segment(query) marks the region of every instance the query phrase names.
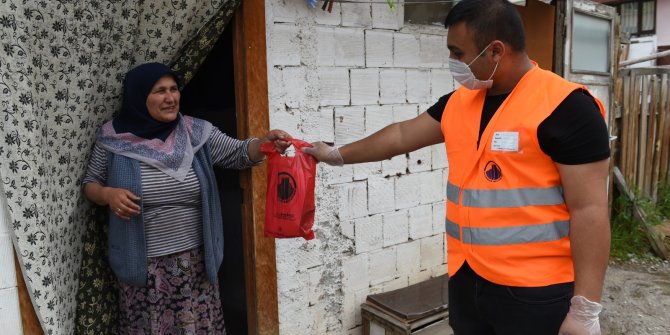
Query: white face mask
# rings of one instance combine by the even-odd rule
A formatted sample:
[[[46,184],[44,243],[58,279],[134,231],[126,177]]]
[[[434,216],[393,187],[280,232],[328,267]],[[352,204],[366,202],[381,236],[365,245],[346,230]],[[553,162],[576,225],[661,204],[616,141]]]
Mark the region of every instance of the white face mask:
[[[488,48],[492,44],[490,43],[468,64],[452,58],[448,58],[449,67],[453,77],[458,82],[463,86],[471,90],[483,89],[487,89],[491,87],[493,83],[492,78],[497,69],[498,63],[495,66],[492,75],[486,80],[480,80],[475,77],[470,68],[470,65],[474,63]]]

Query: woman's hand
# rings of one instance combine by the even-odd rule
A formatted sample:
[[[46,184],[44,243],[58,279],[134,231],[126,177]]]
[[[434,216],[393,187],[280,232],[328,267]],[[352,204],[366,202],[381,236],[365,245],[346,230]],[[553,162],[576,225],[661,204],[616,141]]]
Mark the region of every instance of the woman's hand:
[[[106,194],[107,201],[110,209],[114,214],[125,220],[128,220],[132,217],[137,216],[140,212],[140,206],[134,202],[141,199],[128,190],[121,188],[115,188],[107,187]]]
[[[267,142],[274,142],[275,148],[276,151],[283,154],[287,148],[292,144],[284,140],[292,139],[292,136],[286,132],[278,129],[274,129],[269,131],[264,137],[261,141],[264,143]]]
[[[109,206],[111,212],[123,219],[128,220],[140,213],[140,206],[135,202],[141,199],[126,189],[120,188],[107,187],[94,182],[89,182],[84,185],[84,194],[88,199],[101,206]]]
[[[250,143],[247,150],[248,150],[249,158],[253,161],[258,162],[264,159],[265,155],[260,151],[260,147],[263,143],[272,142],[274,143],[275,149],[278,152],[283,154],[291,144],[285,140],[292,139],[291,135],[284,131],[279,129],[274,129],[269,131],[266,135],[258,140],[255,140]]]

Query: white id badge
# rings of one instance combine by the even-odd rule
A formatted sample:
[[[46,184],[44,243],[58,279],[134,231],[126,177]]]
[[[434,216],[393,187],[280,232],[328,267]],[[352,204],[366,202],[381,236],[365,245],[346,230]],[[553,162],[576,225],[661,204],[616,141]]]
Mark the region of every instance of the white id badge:
[[[519,148],[519,132],[494,132],[491,147],[491,151],[509,151],[518,152]]]

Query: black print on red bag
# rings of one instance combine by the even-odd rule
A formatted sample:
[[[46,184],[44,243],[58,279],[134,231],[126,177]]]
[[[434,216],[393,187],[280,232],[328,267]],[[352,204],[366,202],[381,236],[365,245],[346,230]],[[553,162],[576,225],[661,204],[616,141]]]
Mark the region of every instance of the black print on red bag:
[[[285,202],[289,202],[295,196],[296,192],[296,184],[295,180],[292,175],[286,172],[281,172],[278,174],[279,182],[277,188],[277,196],[280,201]]]
[[[264,236],[280,238],[302,237],[307,240],[314,239],[314,234],[312,227],[314,222],[315,208],[315,199],[314,195],[316,168],[316,161],[313,156],[303,152],[302,148],[312,146],[308,143],[297,139],[289,139],[295,150],[295,156],[283,155],[275,151],[274,142],[263,143],[260,150],[267,155],[267,188]]]

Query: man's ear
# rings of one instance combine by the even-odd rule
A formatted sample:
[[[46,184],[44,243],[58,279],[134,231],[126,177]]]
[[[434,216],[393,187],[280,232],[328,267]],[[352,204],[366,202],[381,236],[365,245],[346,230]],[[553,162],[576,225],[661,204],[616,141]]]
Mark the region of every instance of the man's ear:
[[[491,44],[490,50],[491,50],[492,55],[493,59],[495,62],[499,62],[501,58],[505,55],[506,51],[506,46],[502,41],[498,40],[494,40]]]

